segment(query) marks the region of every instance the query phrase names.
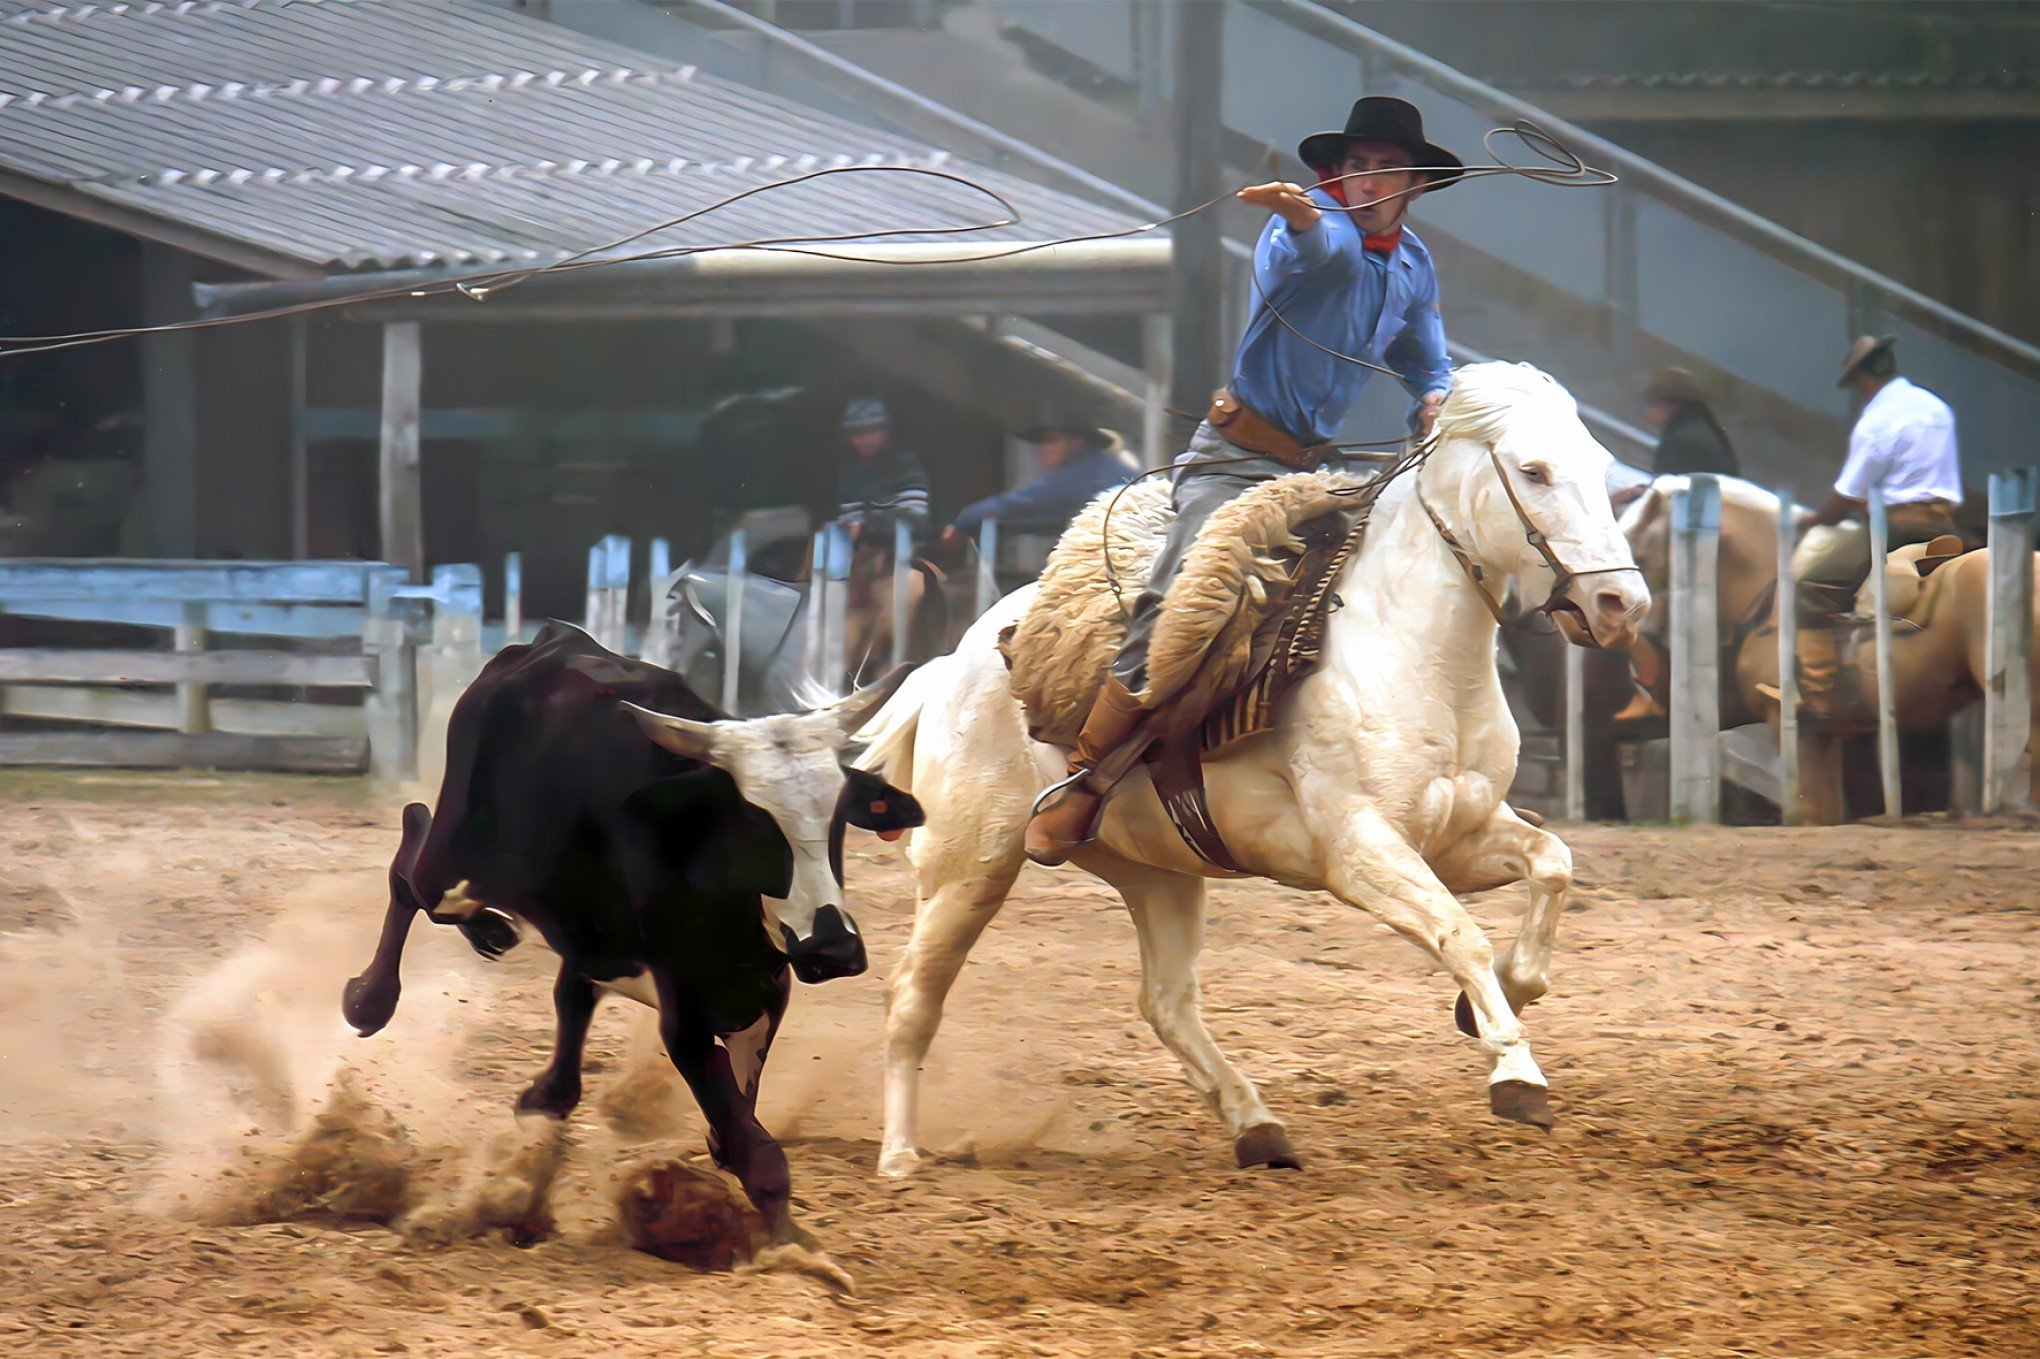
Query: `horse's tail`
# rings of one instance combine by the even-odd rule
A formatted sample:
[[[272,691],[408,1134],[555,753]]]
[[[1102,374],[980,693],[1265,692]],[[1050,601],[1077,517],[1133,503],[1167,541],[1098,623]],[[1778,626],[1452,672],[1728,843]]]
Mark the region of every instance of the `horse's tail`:
[[[857,731],[856,740],[865,747],[853,762],[857,769],[880,774],[887,782],[905,792],[911,792],[916,734],[922,710],[934,687],[957,660],[952,654],[940,656],[922,665],[910,674],[884,706]]]

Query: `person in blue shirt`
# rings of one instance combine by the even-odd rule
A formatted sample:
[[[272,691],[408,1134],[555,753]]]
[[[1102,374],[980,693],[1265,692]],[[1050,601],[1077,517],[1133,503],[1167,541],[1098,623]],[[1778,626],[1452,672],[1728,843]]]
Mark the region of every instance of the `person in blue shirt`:
[[[1425,431],[1451,384],[1435,267],[1426,247],[1404,221],[1411,201],[1457,182],[1463,167],[1458,157],[1425,139],[1420,111],[1406,101],[1377,95],[1356,101],[1343,130],[1306,137],[1297,155],[1320,179],[1314,188],[1281,181],[1240,190],[1237,199],[1273,214],[1256,245],[1254,302],[1227,387],[1220,390],[1185,452],[1175,460],[1172,522],[1146,588],[1134,603],[1125,640],[1082,731],[1065,776],[1038,799],[1026,834],[1026,852],[1036,863],[1058,865],[1089,838],[1108,787],[1092,775],[1101,761],[1132,732],[1143,714],[1147,648],[1164,595],[1204,522],[1218,507],[1260,482],[1323,465],[1337,454],[1332,441],[1373,370],[1345,355],[1394,373],[1413,399],[1410,426]]]
[[[942,535],[942,544],[953,548],[976,537],[985,520],[996,520],[1005,532],[1060,533],[1074,516],[1101,493],[1127,484],[1140,471],[1117,438],[1108,432],[1075,419],[1063,418],[1024,429],[1013,437],[1036,448],[1043,472],[1025,484],[967,505]]]

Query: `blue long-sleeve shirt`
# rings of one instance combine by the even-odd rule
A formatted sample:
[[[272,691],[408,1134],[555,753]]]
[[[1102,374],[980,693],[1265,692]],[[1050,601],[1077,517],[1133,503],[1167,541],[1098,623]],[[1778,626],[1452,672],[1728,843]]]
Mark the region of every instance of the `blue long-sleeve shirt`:
[[[1305,232],[1293,232],[1279,216],[1272,218],[1257,244],[1254,270],[1260,288],[1234,362],[1231,390],[1248,407],[1299,439],[1332,439],[1372,373],[1367,369],[1315,349],[1283,326],[1268,310],[1269,300],[1298,331],[1325,347],[1394,369],[1413,398],[1447,390],[1451,383],[1435,266],[1427,249],[1406,223],[1395,251],[1385,256],[1364,251],[1362,230],[1322,188],[1308,193],[1324,214]]]
[[[1090,444],[1073,451],[1061,465],[1016,488],[979,500],[966,507],[956,518],[955,527],[965,534],[975,534],[986,519],[998,519],[1003,529],[1060,532],[1078,512],[1100,494],[1130,482],[1138,470],[1124,455]]]

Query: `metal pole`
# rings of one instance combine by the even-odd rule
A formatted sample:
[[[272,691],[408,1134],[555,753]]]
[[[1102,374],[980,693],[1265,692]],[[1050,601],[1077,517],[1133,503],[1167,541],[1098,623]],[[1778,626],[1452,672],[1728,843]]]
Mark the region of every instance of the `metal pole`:
[[[1564,734],[1563,801],[1565,818],[1570,821],[1585,820],[1584,711],[1584,649],[1569,644],[1564,647]]]
[[[823,614],[826,608],[827,525],[816,531],[813,537],[804,648],[808,675],[813,683],[833,689],[833,685],[825,677]]]
[[[981,616],[988,611],[997,598],[996,567],[998,548],[998,522],[994,519],[986,519],[981,523],[979,535],[976,592],[976,615]]]
[[[911,568],[912,541],[910,527],[903,517],[894,521],[894,545],[892,567],[891,618],[892,641],[891,650],[891,666],[896,668],[907,661],[907,634],[909,626],[909,583]]]
[[[504,642],[505,646],[518,644],[522,641],[523,615],[521,594],[522,561],[521,552],[508,552],[505,557],[504,584]]]
[[[672,631],[665,606],[664,585],[671,572],[670,542],[661,536],[650,541],[648,555],[648,596],[644,630],[640,649],[641,659],[661,667],[670,667],[672,660]]]
[[[1886,555],[1888,540],[1888,513],[1882,484],[1871,487],[1868,502],[1869,516],[1870,580],[1873,612],[1878,724],[1878,759],[1885,815],[1893,817],[1903,815],[1892,652],[1892,628],[1887,598]]]
[[[2033,563],[2036,490],[2040,490],[2040,469],[2030,467],[1991,475],[1989,487],[1989,619],[1985,697],[1984,783],[1982,809],[1986,814],[2024,809],[2030,796],[2031,770],[2025,754],[2031,737],[2030,672],[2033,635]]]
[[[740,694],[743,620],[748,568],[746,531],[739,527],[730,533],[725,602],[721,704],[725,713],[737,715]]]
[[[599,643],[602,639],[604,598],[602,588],[605,564],[603,545],[599,542],[588,549],[587,562],[587,584],[584,608],[584,630]]]
[[[1676,822],[1718,823],[1719,817],[1719,633],[1716,585],[1720,516],[1719,486],[1714,476],[1694,475],[1686,489],[1672,493],[1672,614],[1671,779],[1670,816]]]
[[[1803,823],[1800,771],[1796,584],[1792,572],[1796,530],[1796,507],[1790,491],[1779,493],[1777,528],[1777,585],[1773,607],[1777,618],[1780,713],[1778,732],[1781,780],[1781,818],[1786,826]]]

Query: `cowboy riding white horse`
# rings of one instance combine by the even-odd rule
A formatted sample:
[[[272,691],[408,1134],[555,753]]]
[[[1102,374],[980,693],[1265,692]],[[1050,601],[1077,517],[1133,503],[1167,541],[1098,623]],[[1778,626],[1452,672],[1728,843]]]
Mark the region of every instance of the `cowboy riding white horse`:
[[[1496,674],[1496,628],[1504,587],[1539,600],[1574,644],[1625,648],[1650,598],[1611,510],[1606,484],[1611,458],[1582,425],[1571,396],[1535,367],[1495,363],[1458,369],[1425,458],[1381,492],[1363,539],[1334,585],[1340,604],[1327,619],[1320,664],[1279,707],[1275,729],[1228,746],[1205,765],[1211,820],[1241,868],[1289,887],[1325,891],[1385,922],[1444,966],[1460,990],[1459,1027],[1474,1037],[1488,1064],[1492,1111],[1502,1117],[1549,1127],[1547,1088],[1517,1015],[1546,991],[1554,935],[1571,881],[1571,856],[1561,839],[1518,816],[1503,800],[1515,774],[1520,738]],[[913,792],[928,816],[907,847],[919,881],[915,929],[889,983],[882,1174],[906,1175],[921,1162],[915,1138],[919,1072],[947,994],[975,941],[1000,908],[1024,861],[1023,836],[1036,796],[1064,772],[1064,750],[1032,740],[997,640],[1027,610],[1036,586],[1011,594],[971,628],[955,653],[922,667],[871,723],[863,764]],[[1241,1166],[1299,1164],[1280,1123],[1213,1041],[1200,1018],[1196,959],[1202,944],[1207,878],[1230,876],[1193,852],[1138,769],[1109,793],[1093,840],[1074,849],[1070,863],[1110,884],[1124,897],[1140,936],[1142,1013],[1224,1119]],[[1516,942],[1497,967],[1485,932],[1454,896],[1528,880],[1532,902]]]

